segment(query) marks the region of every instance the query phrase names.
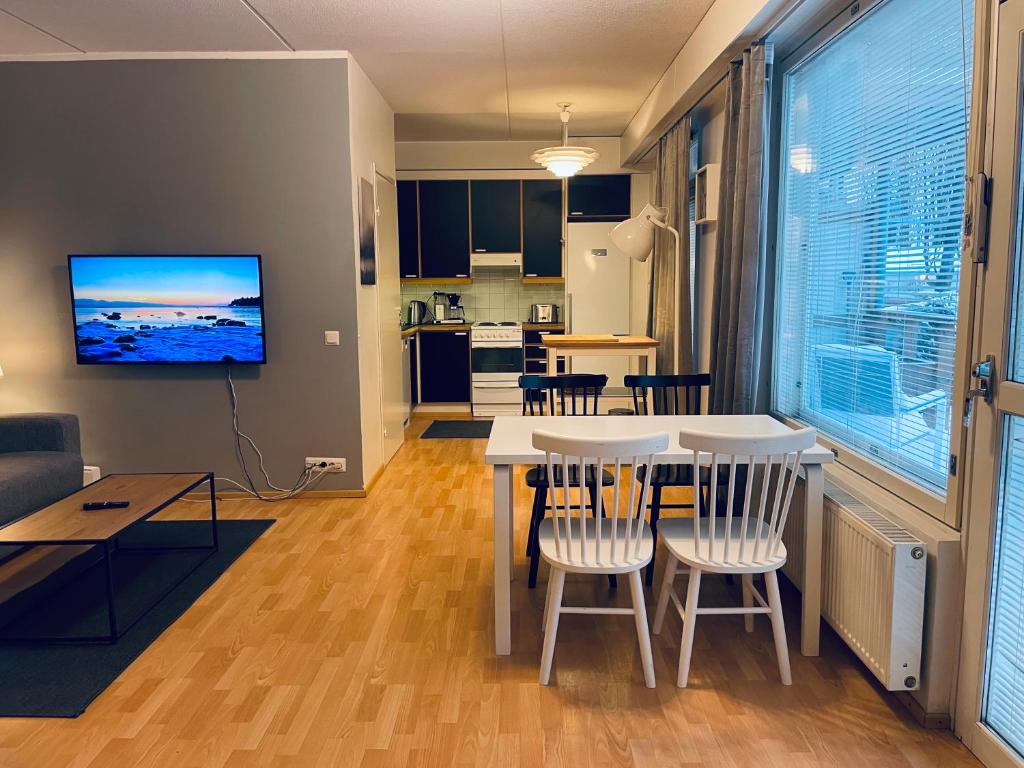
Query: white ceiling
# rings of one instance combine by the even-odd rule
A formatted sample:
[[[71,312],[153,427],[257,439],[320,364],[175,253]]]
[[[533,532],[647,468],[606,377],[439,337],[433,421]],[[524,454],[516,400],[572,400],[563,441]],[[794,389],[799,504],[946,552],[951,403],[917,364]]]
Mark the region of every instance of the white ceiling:
[[[349,50],[395,109],[399,140],[528,139],[556,138],[559,131],[555,102],[573,101],[572,135],[618,136],[714,0],[0,0],[0,56],[63,53]]]

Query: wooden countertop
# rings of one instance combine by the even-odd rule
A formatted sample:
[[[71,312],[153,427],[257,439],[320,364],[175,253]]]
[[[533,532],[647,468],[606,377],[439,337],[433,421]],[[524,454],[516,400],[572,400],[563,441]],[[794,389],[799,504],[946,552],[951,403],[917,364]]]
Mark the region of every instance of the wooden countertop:
[[[428,323],[419,325],[407,327],[402,330],[402,338],[408,338],[420,332],[468,332],[471,328],[471,323]]]
[[[470,331],[472,323],[446,324],[427,323],[403,328],[402,337],[407,338],[421,332],[439,332]],[[539,331],[562,332],[565,328],[564,323],[523,323],[523,331]]]
[[[644,336],[617,336],[609,334],[594,335],[572,334],[551,334],[544,337],[542,341],[545,347],[553,347],[561,349],[581,348],[592,349],[612,348],[617,349],[631,348],[646,349],[658,346],[658,342],[652,338]]]

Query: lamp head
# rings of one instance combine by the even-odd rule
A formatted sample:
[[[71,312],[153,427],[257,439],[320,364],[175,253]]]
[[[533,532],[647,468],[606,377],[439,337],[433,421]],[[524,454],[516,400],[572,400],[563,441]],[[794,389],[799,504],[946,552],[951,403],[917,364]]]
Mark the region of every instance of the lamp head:
[[[653,249],[655,228],[659,226],[664,226],[665,212],[652,205],[647,204],[638,216],[626,220],[618,224],[610,233],[610,238],[615,246],[625,254],[631,258],[641,262],[647,261]]]

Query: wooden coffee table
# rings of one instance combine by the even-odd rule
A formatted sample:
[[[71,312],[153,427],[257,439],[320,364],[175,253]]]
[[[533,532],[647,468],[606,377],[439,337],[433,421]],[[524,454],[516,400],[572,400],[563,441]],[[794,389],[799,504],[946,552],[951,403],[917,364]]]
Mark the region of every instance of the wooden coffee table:
[[[101,548],[105,570],[109,625],[109,635],[82,637],[29,637],[1,638],[0,642],[116,642],[120,636],[115,603],[112,553],[120,549],[127,551],[209,550],[214,553],[218,548],[215,485],[213,473],[147,474],[119,474],[109,475],[63,499],[0,528],[0,545],[37,546],[74,546],[91,545]],[[132,526],[148,519],[204,483],[209,483],[212,544],[208,545],[155,547],[118,547],[117,537]],[[129,501],[129,507],[85,512],[81,507],[86,501]]]

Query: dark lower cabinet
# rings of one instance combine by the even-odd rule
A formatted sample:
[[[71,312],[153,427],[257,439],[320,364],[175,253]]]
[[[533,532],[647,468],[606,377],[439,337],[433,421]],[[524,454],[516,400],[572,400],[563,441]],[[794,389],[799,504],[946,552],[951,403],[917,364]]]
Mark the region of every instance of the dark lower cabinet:
[[[523,277],[562,277],[562,180],[523,180]]]
[[[468,331],[423,331],[418,334],[420,387],[419,401],[425,403],[452,402],[469,402],[471,385],[470,370],[470,340]]]
[[[568,179],[568,221],[611,221],[624,220],[630,217],[630,176],[626,174],[614,174],[610,175],[578,175]]]
[[[425,278],[469,277],[470,264],[469,209],[469,182],[465,180],[430,180],[418,182],[420,251],[421,276]]]
[[[417,335],[413,335],[408,338],[410,350],[411,406],[415,407],[420,401],[419,380],[418,342]]]
[[[397,181],[397,188],[399,259],[400,278],[416,278],[420,276],[419,252],[419,231],[417,189],[417,181]]]

